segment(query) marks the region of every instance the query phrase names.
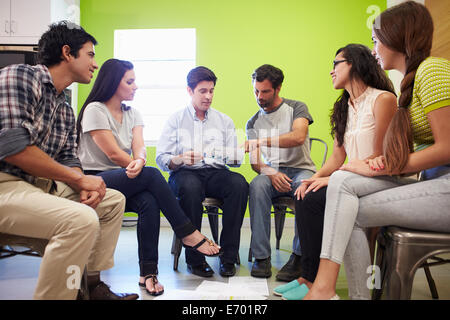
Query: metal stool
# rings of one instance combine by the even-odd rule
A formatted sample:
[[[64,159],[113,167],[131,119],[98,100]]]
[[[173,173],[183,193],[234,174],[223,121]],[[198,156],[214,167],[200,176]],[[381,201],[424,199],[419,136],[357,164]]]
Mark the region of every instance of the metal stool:
[[[21,236],[3,233],[0,233],[0,259],[11,257],[18,255],[26,255],[30,256],[41,257],[44,255],[45,249],[48,243],[48,239],[43,239]],[[87,282],[87,273],[85,267],[82,277],[80,286],[79,297],[83,300],[89,300],[89,294]],[[18,246],[22,247],[29,248],[21,251],[18,251],[10,246]]]
[[[450,260],[443,259],[435,256],[446,252],[450,252],[450,233],[440,233],[407,229],[394,226],[390,226],[382,229],[377,238],[377,247],[376,264],[380,267],[381,275],[380,283],[381,285],[380,289],[374,289],[372,293],[372,299],[379,300],[386,286],[386,298],[393,300],[401,299],[406,300],[410,299],[415,272],[418,268],[423,267],[426,275],[433,299],[438,299],[438,293],[430,272],[429,267],[441,264],[450,263]],[[428,259],[435,261],[428,263]]]
[[[212,236],[215,242],[215,243],[219,243],[218,238],[219,232],[218,230],[219,228],[218,223],[219,225],[218,216],[223,213],[218,212],[223,209],[223,201],[219,199],[215,198],[211,198],[207,197],[202,201],[203,209],[203,214],[207,214],[211,230]],[[173,269],[176,270],[178,269],[179,256],[180,256],[182,248],[182,242],[174,233],[173,237],[171,253],[174,255],[174,260]],[[238,253],[237,258],[237,264],[240,265],[240,258]]]

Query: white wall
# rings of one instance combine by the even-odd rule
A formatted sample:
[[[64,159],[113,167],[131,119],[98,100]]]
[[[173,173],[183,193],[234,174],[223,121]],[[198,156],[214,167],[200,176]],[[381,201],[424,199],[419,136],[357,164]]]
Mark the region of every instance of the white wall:
[[[408,0],[387,0],[387,8],[394,6],[403,2],[405,2]],[[425,0],[414,0],[414,1],[422,4],[425,5]]]
[[[51,18],[52,22],[63,20],[68,20],[76,24],[80,25],[80,0],[51,0]]]
[[[80,0],[51,0],[51,22],[55,22],[63,20],[67,20],[72,22],[78,25],[80,24]],[[67,89],[71,89],[71,96],[72,94],[71,104],[74,110],[74,113],[77,114],[78,88],[78,83],[74,83]]]

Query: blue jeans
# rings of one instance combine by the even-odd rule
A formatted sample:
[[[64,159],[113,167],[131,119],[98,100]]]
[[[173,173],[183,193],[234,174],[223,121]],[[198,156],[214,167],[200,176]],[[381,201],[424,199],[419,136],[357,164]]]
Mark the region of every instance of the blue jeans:
[[[191,220],[196,228],[200,230],[203,213],[202,201],[207,197],[219,198],[223,200],[222,231],[220,235],[219,243],[225,252],[220,258],[223,263],[235,263],[238,253],[240,242],[240,232],[247,204],[248,196],[248,184],[243,176],[237,173],[226,169],[205,168],[192,170],[188,169],[180,169],[172,173],[169,179],[169,184],[179,200],[181,206],[186,214]],[[205,260],[204,256],[192,250],[185,250],[186,263],[195,266],[202,264]]]
[[[278,171],[287,175],[292,181],[291,185],[292,191],[285,193],[278,192],[272,185],[271,181],[267,175],[261,174],[254,178],[250,184],[249,195],[249,207],[251,227],[252,232],[250,244],[253,256],[257,259],[265,259],[271,256],[270,236],[271,226],[271,213],[272,199],[281,196],[289,196],[293,197],[296,189],[301,184],[301,180],[309,178],[315,173],[311,171],[297,168],[279,167]],[[293,241],[293,252],[298,255],[301,255],[301,251],[297,228],[295,228],[295,235]]]
[[[158,169],[151,167],[144,167],[139,175],[133,179],[128,178],[124,169],[118,169],[101,172],[97,174],[103,178],[107,187],[120,191],[126,198],[126,211],[136,212],[138,215],[137,234],[139,263],[141,276],[157,273],[158,253],[158,246],[160,226],[160,212],[161,210],[171,225],[178,238],[182,238],[192,233],[196,230],[189,218],[185,215],[168,184]]]

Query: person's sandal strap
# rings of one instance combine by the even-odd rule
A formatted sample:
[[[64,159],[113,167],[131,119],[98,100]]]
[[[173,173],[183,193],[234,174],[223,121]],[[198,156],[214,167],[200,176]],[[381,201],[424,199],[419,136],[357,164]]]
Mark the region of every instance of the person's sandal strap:
[[[218,253],[214,254],[207,254],[203,253],[199,250],[197,249],[201,246],[206,242],[208,242],[210,246],[214,246],[215,244],[213,241],[205,237],[195,245],[193,246],[185,245],[183,242],[183,247],[194,250],[199,253],[205,256],[210,257],[217,257],[222,255],[223,254],[223,250],[224,249],[220,248]]]
[[[209,242],[211,246],[211,241],[205,237],[206,238],[204,238],[198,243],[194,246],[191,246],[193,247],[191,248],[196,250],[201,246],[207,241],[209,241]]]
[[[157,278],[156,274],[150,274],[144,277],[144,285],[148,279],[151,279],[154,289],[156,290],[156,284],[159,282]],[[158,296],[164,293],[164,289],[158,292],[155,291],[153,292],[150,291],[145,287],[148,294],[149,294],[153,296]]]

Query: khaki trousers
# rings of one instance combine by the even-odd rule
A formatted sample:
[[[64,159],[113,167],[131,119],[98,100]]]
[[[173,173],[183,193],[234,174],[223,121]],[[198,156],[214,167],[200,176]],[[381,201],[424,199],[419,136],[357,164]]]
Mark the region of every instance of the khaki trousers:
[[[80,278],[86,264],[88,271],[99,271],[111,268],[114,263],[113,257],[121,226],[122,218],[125,206],[125,197],[119,192],[108,188],[105,197],[95,210],[86,205],[79,203],[79,194],[63,183],[56,181],[57,189],[50,192],[52,181],[45,179],[39,179],[34,186],[15,176],[0,172],[0,232],[11,234],[45,239],[49,239],[41,264],[34,299],[75,299],[79,291],[71,284],[78,270]]]

